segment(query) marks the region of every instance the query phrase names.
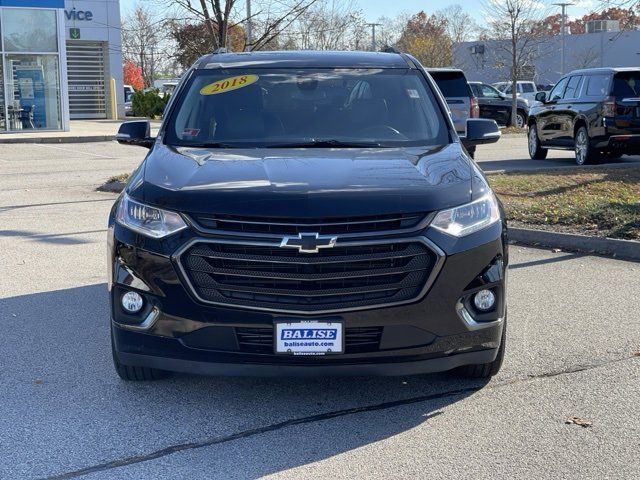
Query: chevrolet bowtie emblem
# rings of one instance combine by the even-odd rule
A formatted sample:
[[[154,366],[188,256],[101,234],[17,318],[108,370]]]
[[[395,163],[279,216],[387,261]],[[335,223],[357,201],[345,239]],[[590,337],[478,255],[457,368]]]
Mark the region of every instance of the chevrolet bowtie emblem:
[[[324,248],[331,248],[335,246],[337,240],[337,236],[322,236],[317,233],[299,233],[297,237],[289,236],[284,237],[279,247],[288,248],[297,248],[300,253],[318,253],[319,249]]]

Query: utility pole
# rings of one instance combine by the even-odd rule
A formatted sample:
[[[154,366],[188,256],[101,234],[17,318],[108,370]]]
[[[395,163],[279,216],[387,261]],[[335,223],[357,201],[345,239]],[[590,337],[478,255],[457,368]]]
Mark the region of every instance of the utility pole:
[[[375,32],[376,26],[382,26],[382,24],[378,23],[369,23],[364,25],[372,27],[372,51],[376,51],[377,49]]]
[[[245,46],[245,50],[249,50],[252,43],[252,30],[251,7],[251,0],[246,0],[246,17],[247,15],[246,27],[247,45]]]
[[[561,75],[564,75],[565,71],[565,38],[566,30],[565,26],[566,22],[566,7],[574,5],[574,3],[564,2],[560,3],[554,3],[553,5],[561,7]]]

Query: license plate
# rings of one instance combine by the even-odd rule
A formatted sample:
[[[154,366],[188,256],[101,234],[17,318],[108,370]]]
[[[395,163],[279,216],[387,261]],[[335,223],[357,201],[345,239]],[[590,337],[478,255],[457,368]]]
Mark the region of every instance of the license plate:
[[[329,321],[325,322],[317,321],[282,321],[275,324],[275,352],[280,354],[299,355],[315,355],[338,354],[343,353],[344,349],[343,323],[339,321]]]

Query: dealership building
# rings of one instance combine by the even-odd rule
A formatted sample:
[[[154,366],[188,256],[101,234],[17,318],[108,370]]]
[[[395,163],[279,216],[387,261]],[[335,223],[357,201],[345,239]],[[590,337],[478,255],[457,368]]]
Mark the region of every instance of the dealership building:
[[[0,0],[0,133],[40,130],[69,130],[69,121],[75,119],[102,119],[123,116],[124,110],[119,0]]]

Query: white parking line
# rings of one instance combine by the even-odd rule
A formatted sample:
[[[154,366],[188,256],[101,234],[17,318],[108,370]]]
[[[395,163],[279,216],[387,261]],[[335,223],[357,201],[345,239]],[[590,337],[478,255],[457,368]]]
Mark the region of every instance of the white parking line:
[[[60,147],[47,144],[36,144],[31,145],[44,148],[51,148],[64,151],[89,155],[101,158],[112,159],[116,157],[111,156],[98,154],[90,152],[81,151],[75,150],[68,148]]]

